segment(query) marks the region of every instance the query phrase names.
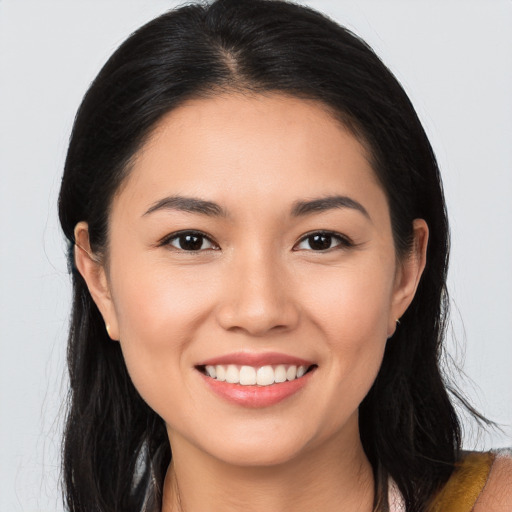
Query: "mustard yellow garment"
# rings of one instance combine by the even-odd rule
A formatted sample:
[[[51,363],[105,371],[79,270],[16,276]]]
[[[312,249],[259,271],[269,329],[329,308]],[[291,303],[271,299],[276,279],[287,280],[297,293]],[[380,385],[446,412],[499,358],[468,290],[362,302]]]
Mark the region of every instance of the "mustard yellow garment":
[[[429,512],[470,512],[473,508],[488,479],[489,473],[495,458],[495,454],[489,452],[485,453],[473,452],[465,454],[448,482],[436,497],[429,508]]]

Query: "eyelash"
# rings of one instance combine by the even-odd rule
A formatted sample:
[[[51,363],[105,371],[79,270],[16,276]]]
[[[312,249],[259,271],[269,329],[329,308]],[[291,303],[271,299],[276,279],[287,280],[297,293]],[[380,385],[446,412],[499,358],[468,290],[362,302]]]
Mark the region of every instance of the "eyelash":
[[[193,230],[182,230],[184,231],[175,232],[165,237],[159,242],[158,246],[171,246],[175,250],[184,252],[189,253],[197,253],[201,252],[205,250],[220,250],[219,246],[207,235],[201,231]],[[172,245],[172,241],[178,240],[183,237],[187,237],[188,236],[193,236],[202,239],[201,246],[204,242],[204,240],[208,241],[213,247],[206,249],[201,249],[195,250],[178,247]]]
[[[300,249],[295,249],[301,243],[316,236],[328,237],[332,239],[337,240],[338,244],[333,247],[329,247],[325,249],[314,250],[310,249],[314,252],[324,253],[333,250],[347,249],[355,246],[355,244],[346,236],[336,232],[330,231],[321,230],[319,231],[313,231],[306,234],[296,243],[293,250],[302,250]]]
[[[293,250],[311,250],[315,252],[323,253],[338,249],[347,249],[353,247],[355,244],[347,237],[338,233],[330,231],[321,230],[319,231],[313,231],[306,234],[294,245]],[[188,253],[198,253],[207,250],[219,250],[220,248],[210,237],[201,231],[193,230],[185,230],[183,231],[175,232],[165,237],[159,242],[158,246],[170,246],[179,251],[182,251]],[[328,247],[324,249],[301,249],[296,247],[315,236],[319,236],[329,238],[331,239],[331,245],[334,238],[338,243],[333,247]],[[201,241],[201,245],[198,250],[192,249],[185,249],[181,247],[177,247],[172,244],[173,241],[178,241],[183,237],[196,237]],[[206,239],[212,246],[206,249],[200,249]]]

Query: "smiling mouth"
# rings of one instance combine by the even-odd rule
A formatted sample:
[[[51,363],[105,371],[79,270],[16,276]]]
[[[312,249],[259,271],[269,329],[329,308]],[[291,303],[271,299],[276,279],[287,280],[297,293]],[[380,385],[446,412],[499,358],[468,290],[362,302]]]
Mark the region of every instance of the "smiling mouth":
[[[216,381],[245,386],[268,386],[297,380],[317,368],[316,364],[308,366],[302,365],[281,364],[275,365],[266,365],[257,367],[244,365],[227,364],[229,365],[203,365],[195,367],[204,375]]]

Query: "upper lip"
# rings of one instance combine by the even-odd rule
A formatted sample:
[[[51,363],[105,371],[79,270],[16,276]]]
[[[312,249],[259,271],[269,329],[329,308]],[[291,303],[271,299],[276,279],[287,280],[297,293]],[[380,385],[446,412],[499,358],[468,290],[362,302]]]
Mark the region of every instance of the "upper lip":
[[[258,367],[282,364],[287,365],[306,366],[308,367],[316,363],[295,356],[274,352],[258,353],[239,352],[235,353],[229,354],[211,358],[201,362],[196,366],[206,366],[227,365],[231,364],[236,365]]]

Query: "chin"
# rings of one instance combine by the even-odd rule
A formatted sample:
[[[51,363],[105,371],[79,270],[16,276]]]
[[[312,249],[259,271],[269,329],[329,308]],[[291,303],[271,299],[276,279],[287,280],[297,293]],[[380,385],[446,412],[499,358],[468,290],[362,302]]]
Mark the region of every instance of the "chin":
[[[306,451],[304,446],[295,445],[289,442],[285,443],[278,443],[274,440],[256,443],[252,442],[232,443],[228,446],[224,447],[219,446],[217,450],[217,457],[225,463],[234,466],[259,468],[257,467],[268,467],[284,465],[299,458]]]
[[[195,432],[189,431],[186,436],[188,445],[192,444],[199,453],[198,453],[229,465],[243,467],[266,467],[282,465],[299,458],[307,451],[312,436],[303,429],[295,432],[282,424],[277,426],[273,421],[251,423],[246,421],[235,424],[231,428],[219,430],[218,425],[211,425],[207,432]],[[174,452],[174,444],[183,446],[184,435],[168,432]]]

